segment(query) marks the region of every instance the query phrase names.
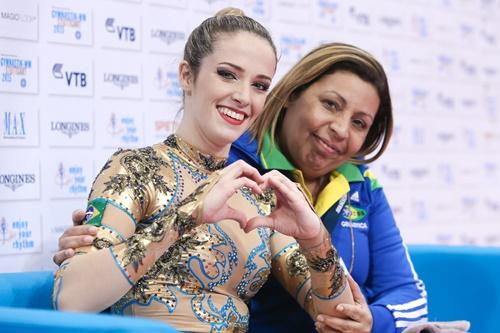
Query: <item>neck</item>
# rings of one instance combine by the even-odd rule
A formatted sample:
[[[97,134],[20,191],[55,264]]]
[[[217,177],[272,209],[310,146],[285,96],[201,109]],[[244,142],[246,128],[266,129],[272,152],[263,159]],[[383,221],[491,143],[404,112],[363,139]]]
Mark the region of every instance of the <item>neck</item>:
[[[318,177],[314,178],[309,178],[304,175],[304,181],[313,198],[313,201],[316,202],[318,196],[321,191],[326,185],[328,181],[328,175]]]
[[[225,144],[220,144],[214,143],[212,139],[205,137],[207,136],[193,124],[190,124],[189,120],[184,117],[175,132],[176,135],[186,142],[197,148],[200,152],[216,157],[224,158],[228,156],[231,145]]]

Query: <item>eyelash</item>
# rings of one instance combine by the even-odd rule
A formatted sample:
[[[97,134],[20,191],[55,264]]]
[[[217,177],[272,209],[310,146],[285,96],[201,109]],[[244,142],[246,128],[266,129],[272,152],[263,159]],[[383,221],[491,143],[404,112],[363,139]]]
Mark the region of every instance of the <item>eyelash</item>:
[[[363,120],[359,119],[354,119],[353,122],[354,126],[358,127],[359,128],[364,129],[366,128],[366,124]],[[359,120],[360,124],[356,124],[356,122],[358,122]]]
[[[254,83],[253,85],[259,90],[265,92],[267,92],[269,89],[269,85],[262,83]]]
[[[223,69],[217,69],[217,74],[223,78],[226,79],[230,79],[234,80],[238,78],[237,77],[233,72]]]
[[[340,109],[338,104],[336,102],[328,100],[324,100],[323,103],[323,104],[327,110],[332,111],[338,111]]]
[[[323,104],[327,110],[332,111],[339,111],[340,109],[339,105],[336,102],[328,100],[324,100],[326,101],[323,101]],[[352,122],[355,127],[362,129],[366,129],[367,127],[366,122],[360,119],[354,119]]]
[[[223,78],[223,79],[230,80],[237,80],[238,78],[236,74],[228,70],[224,69],[217,69],[217,74]],[[252,84],[255,87],[260,91],[267,92],[269,88],[269,85],[261,82],[257,82]]]

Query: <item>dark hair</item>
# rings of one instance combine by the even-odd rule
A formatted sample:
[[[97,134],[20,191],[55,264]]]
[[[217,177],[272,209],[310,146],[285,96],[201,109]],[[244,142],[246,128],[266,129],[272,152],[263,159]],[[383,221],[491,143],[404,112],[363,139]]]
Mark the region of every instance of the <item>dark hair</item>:
[[[338,71],[345,71],[355,74],[361,79],[371,84],[376,89],[380,102],[374,121],[360,150],[350,161],[357,164],[373,162],[380,157],[387,147],[392,134],[393,126],[392,106],[387,78],[382,66],[371,54],[354,46],[340,43],[328,43],[313,50],[305,56],[281,79],[268,96],[263,113],[256,121],[251,128],[261,148],[265,133],[270,132],[273,142],[280,129],[286,109],[284,104],[297,98],[313,84],[326,76]],[[370,154],[376,151],[375,155],[364,159],[358,159]]]
[[[221,10],[216,15],[205,20],[199,26],[195,28],[189,36],[185,46],[183,59],[188,63],[196,80],[203,58],[213,52],[213,46],[219,36],[224,33],[233,34],[242,31],[247,31],[263,38],[268,41],[276,56],[276,48],[269,32],[259,23],[253,19],[246,16],[242,10],[230,7]]]

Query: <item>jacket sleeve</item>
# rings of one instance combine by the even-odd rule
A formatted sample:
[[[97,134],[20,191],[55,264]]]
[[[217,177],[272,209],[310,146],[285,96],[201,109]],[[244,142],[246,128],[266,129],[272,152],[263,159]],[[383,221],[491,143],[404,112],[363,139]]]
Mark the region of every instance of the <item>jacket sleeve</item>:
[[[407,326],[416,322],[427,320],[427,299],[424,285],[415,272],[406,247],[403,243],[399,230],[395,222],[392,212],[382,188],[376,186],[370,193],[371,199],[369,240],[370,244],[370,274],[365,285],[367,299],[373,318],[373,333],[401,332]]]

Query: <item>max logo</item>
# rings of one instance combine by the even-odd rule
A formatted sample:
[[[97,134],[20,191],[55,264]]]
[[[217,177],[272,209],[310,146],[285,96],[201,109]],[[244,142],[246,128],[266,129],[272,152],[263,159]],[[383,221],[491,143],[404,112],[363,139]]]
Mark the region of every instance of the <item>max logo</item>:
[[[54,65],[52,69],[52,73],[55,79],[65,79],[67,86],[81,87],[82,88],[86,87],[87,83],[86,78],[86,74],[82,72],[70,72],[64,71],[63,73],[63,64],[58,63],[54,64]]]
[[[136,36],[135,29],[131,27],[121,26],[115,25],[115,19],[113,18],[107,18],[105,22],[105,27],[108,32],[113,33],[117,33],[120,40],[122,40],[134,42],[136,38]]]

